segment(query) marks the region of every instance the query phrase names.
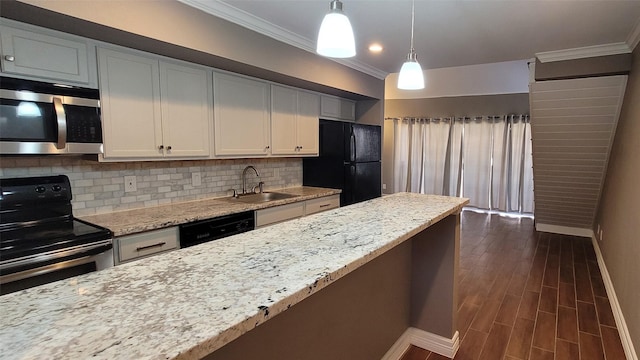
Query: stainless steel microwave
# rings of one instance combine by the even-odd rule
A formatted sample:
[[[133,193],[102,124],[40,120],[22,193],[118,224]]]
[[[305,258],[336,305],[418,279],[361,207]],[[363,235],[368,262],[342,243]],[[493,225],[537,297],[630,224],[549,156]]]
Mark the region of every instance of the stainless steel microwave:
[[[97,89],[88,89],[12,78],[0,77],[0,155],[35,154],[103,154],[102,127],[100,109],[99,93]]]

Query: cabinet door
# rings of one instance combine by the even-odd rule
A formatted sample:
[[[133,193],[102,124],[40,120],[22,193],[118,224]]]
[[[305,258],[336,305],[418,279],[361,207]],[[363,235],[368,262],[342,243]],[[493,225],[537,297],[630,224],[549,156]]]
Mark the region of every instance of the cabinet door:
[[[355,121],[355,102],[349,100],[341,99],[340,102],[340,118],[344,120],[353,121]]]
[[[211,80],[210,73],[204,69],[196,67],[189,67],[172,63],[160,62],[160,81],[162,100],[162,129],[164,150],[167,157],[209,157],[210,149],[210,102]]]
[[[296,131],[297,113],[297,91],[292,89],[276,86],[272,86],[272,90],[271,94],[272,98],[271,125],[271,143],[273,155],[297,155],[299,143],[297,141]]]
[[[25,75],[87,84],[89,82],[87,48],[86,43],[49,36],[4,26],[0,27],[1,36],[2,56],[1,60],[3,73]]]
[[[162,144],[161,111],[159,91],[159,61],[139,56],[100,48],[98,54],[101,104],[103,119],[105,158],[124,157],[160,157],[164,155],[160,148]]]
[[[214,116],[215,132],[214,141],[215,155],[222,156],[265,156],[270,154],[269,137],[270,118],[269,109],[269,93],[270,88],[267,83],[251,80],[237,76],[215,73],[214,78]]]
[[[352,101],[330,96],[321,96],[321,116],[324,118],[351,121],[355,121],[355,102]]]
[[[298,94],[298,114],[296,132],[298,150],[298,154],[303,155],[318,155],[319,151],[319,96],[315,94],[299,91]]]
[[[340,119],[341,114],[340,103],[340,99],[335,97],[323,96],[321,98],[321,115],[323,118]]]

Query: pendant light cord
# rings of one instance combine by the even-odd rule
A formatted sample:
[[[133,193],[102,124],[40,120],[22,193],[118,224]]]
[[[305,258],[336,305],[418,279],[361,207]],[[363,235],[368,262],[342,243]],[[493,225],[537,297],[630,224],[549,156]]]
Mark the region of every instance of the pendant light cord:
[[[412,0],[412,13],[411,32],[411,51],[414,51],[414,28],[415,10],[415,0]]]

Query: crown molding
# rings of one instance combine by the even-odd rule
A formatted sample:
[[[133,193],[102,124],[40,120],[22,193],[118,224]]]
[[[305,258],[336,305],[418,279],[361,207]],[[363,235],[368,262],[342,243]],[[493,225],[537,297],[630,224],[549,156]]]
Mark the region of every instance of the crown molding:
[[[615,43],[591,46],[544,52],[540,52],[535,54],[538,59],[543,63],[549,62],[580,59],[585,58],[632,53],[632,48],[624,42],[619,43]]]
[[[636,47],[640,42],[640,19],[638,19],[638,21],[635,25],[632,31],[629,35],[626,42],[631,50],[632,51],[634,51]]]
[[[236,24],[284,43],[315,54],[315,42],[305,37],[300,36],[288,30],[221,1],[193,0],[177,0],[180,2],[222,19]],[[360,61],[353,59],[340,59],[326,58],[356,70],[375,77],[379,79],[385,79],[388,73],[377,68],[368,65]]]

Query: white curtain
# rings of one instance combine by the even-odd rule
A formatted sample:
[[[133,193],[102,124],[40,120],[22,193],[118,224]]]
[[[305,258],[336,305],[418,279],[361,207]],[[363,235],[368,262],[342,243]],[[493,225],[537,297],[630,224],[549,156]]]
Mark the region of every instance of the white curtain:
[[[462,196],[470,199],[469,206],[486,209],[490,209],[490,190],[491,178],[490,174],[492,154],[493,124],[483,118],[480,118],[464,122],[463,145],[463,185]]]
[[[462,190],[462,173],[463,159],[462,144],[464,124],[462,121],[455,121],[455,119],[451,119],[451,123],[447,150],[445,168],[445,175],[443,191],[442,195],[455,196],[461,196]]]
[[[531,130],[527,116],[519,115],[464,118],[445,118],[441,119],[421,118],[394,119],[395,140],[394,145],[394,192],[405,191],[466,197],[470,199],[469,206],[485,209],[525,213],[533,213],[533,179],[531,150]]]
[[[394,123],[395,144],[394,155],[394,191],[398,192],[405,191],[423,193],[442,194],[444,189],[445,169],[449,141],[450,123],[439,119],[422,119],[413,118],[402,120],[397,118]]]
[[[410,135],[410,127],[400,121],[396,120],[394,122],[394,182],[394,192],[401,192],[410,191],[409,183],[408,181],[411,171],[409,165],[412,153],[411,150]]]

